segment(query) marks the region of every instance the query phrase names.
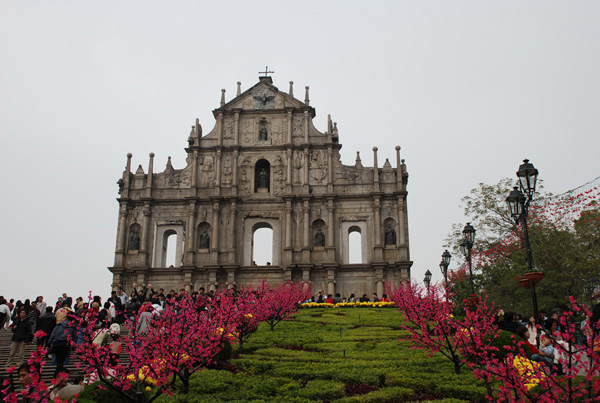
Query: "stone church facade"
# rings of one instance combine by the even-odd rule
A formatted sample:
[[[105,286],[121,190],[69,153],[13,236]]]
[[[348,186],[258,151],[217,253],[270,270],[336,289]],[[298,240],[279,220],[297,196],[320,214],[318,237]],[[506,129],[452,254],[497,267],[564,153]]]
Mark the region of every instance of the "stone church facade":
[[[407,170],[397,145],[395,169],[387,159],[380,168],[374,146],[374,167],[363,167],[358,152],[355,165],[346,166],[341,163],[338,127],[328,116],[326,132],[319,132],[312,123],[317,111],[309,103],[309,89],[305,86],[305,101],[294,98],[292,81],[287,94],[274,86],[271,77],[260,77],[257,84],[242,93],[239,82],[236,97],[227,103],[223,89],[220,106],[213,111],[216,123],[212,131],[204,136],[198,119],[187,140],[187,166],[179,170],[173,168],[169,159],[164,172],[154,172],[154,154],[151,152],[147,173],[140,165],[135,172],[131,171],[131,153],[127,157],[126,168],[120,181],[119,214],[114,266],[108,268],[113,274],[113,289],[131,290],[134,284],[151,284],[156,288],[198,290],[201,286],[208,290],[230,285],[259,284],[263,279],[273,283],[288,281],[302,282],[316,290],[343,294],[384,293],[384,283],[398,284],[410,279],[409,237],[407,211]],[[272,264],[263,266],[254,265],[253,252],[255,231],[262,228],[272,228]],[[354,231],[360,234],[362,263],[349,263],[349,237]],[[175,248],[175,263],[167,267],[167,248]]]

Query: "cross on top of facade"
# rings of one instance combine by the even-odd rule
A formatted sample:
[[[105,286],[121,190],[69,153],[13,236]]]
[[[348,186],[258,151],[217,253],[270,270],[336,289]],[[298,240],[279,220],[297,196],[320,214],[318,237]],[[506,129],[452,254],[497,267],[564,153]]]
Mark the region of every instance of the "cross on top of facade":
[[[270,71],[268,70],[268,66],[266,66],[264,72],[259,72],[259,74],[264,74],[263,77],[269,77],[268,74],[270,73],[274,73],[274,71]]]

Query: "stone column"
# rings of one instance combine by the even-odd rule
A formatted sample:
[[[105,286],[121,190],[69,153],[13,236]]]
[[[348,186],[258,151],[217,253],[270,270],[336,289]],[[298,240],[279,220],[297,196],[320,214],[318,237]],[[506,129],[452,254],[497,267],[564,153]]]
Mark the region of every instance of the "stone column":
[[[305,143],[308,144],[309,142],[309,112],[310,111],[306,110],[304,112],[305,134]]]
[[[119,221],[117,233],[116,251],[115,262],[114,266],[119,267],[123,266],[124,262],[124,257],[125,239],[127,231],[126,225],[127,211],[128,213],[127,202],[121,202],[119,214]]]
[[[309,168],[310,160],[309,149],[305,147],[303,151],[304,155],[304,184],[303,182],[305,192],[308,192],[309,178]]]
[[[216,171],[215,186],[220,188],[221,184],[221,164],[222,154],[221,149],[217,149],[216,154]]]
[[[221,111],[218,115],[218,123],[217,140],[217,144],[218,146],[222,145],[222,141],[224,128],[223,120],[224,122],[224,117],[222,112]]]
[[[291,248],[292,246],[292,242],[291,238],[292,234],[292,207],[291,200],[287,199],[289,200],[286,200],[286,224],[285,243],[285,247],[287,248]]]
[[[213,258],[216,259],[218,255],[219,249],[219,237],[220,233],[219,228],[219,223],[220,219],[219,215],[219,201],[213,203],[212,215],[213,221],[211,239],[211,247],[213,254]]]
[[[153,162],[155,154],[151,152],[149,155],[150,158],[146,185],[145,196],[146,197],[150,198],[151,196],[152,191],[153,173]]]
[[[396,146],[395,148],[396,152],[396,172],[397,190],[400,191],[402,190],[402,177],[401,168],[400,151],[401,147],[400,146]]]
[[[288,111],[287,114],[287,143],[290,144],[292,143],[293,117],[292,111]]]
[[[327,148],[328,165],[327,178],[327,189],[328,193],[333,193],[333,150],[331,146]]]
[[[333,248],[335,244],[334,241],[334,206],[333,199],[329,199],[328,202],[327,208],[328,212],[328,218],[327,241],[327,247],[329,247]]]
[[[406,243],[407,235],[406,216],[406,212],[404,200],[403,196],[399,196],[397,200],[398,200],[398,210],[399,240],[399,245],[403,247]]]
[[[380,200],[379,198],[375,198],[374,202],[375,224],[374,223],[375,229],[375,246],[381,246],[381,229],[380,204]]]
[[[309,239],[310,231],[309,233],[310,227],[309,222],[310,218],[309,214],[310,210],[309,205],[309,200],[304,200],[303,205],[303,211],[304,215],[303,224],[304,222],[303,228],[304,232],[303,237],[303,247],[305,248],[309,248],[310,246],[310,237]]]
[[[131,161],[132,155],[133,154],[129,153],[127,154],[127,158],[126,167],[123,176],[123,189],[121,192],[121,197],[123,198],[127,198],[128,196],[130,180],[131,172]]]
[[[287,165],[287,169],[286,188],[286,193],[291,193],[292,177],[293,162],[292,155],[292,150],[293,149],[289,148],[286,151]]]
[[[238,145],[239,143],[239,117],[240,115],[239,111],[236,111],[234,117],[234,145]]]
[[[230,225],[231,227],[230,232],[231,236],[229,242],[229,247],[232,252],[233,252],[233,256],[235,256],[236,246],[236,227],[237,229],[236,222],[237,204],[235,200],[231,200],[230,219]]]
[[[379,192],[379,175],[378,168],[377,153],[378,149],[377,147],[373,147],[374,157],[373,179],[373,191],[375,192]]]
[[[197,183],[198,167],[198,151],[194,150],[192,154],[192,165],[191,184],[192,192],[195,197],[196,194]]]
[[[238,151],[236,148],[233,152],[233,158],[232,165],[233,163],[232,172],[232,192],[233,196],[237,196],[237,192],[238,180],[237,176],[238,164]]]
[[[194,236],[196,224],[195,215],[195,202],[190,202],[188,206],[188,216],[187,235],[185,238],[185,252],[183,266],[193,266],[194,262],[193,262],[195,246],[195,236]]]
[[[149,203],[145,203],[143,210],[142,232],[141,237],[140,252],[141,256],[140,261],[140,266],[150,266],[151,264],[149,257],[150,256],[149,252],[150,230],[150,224],[151,212]]]

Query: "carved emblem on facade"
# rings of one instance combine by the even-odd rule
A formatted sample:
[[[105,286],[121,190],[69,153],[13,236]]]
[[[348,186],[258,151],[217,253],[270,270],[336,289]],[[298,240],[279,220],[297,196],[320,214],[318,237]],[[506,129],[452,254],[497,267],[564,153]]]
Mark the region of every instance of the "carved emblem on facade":
[[[274,102],[275,94],[268,89],[263,87],[259,89],[254,93],[252,94],[254,101],[254,109],[274,109]]]

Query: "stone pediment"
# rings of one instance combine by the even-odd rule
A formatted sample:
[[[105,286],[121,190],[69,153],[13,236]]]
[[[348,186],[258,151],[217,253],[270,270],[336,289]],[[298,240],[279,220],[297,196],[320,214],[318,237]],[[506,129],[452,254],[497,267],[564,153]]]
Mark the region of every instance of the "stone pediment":
[[[260,82],[253,86],[219,108],[213,111],[215,117],[220,113],[225,113],[238,110],[250,111],[254,110],[259,111],[294,108],[298,108],[302,109],[309,108],[305,103],[280,90],[269,82],[270,78],[261,78]]]

